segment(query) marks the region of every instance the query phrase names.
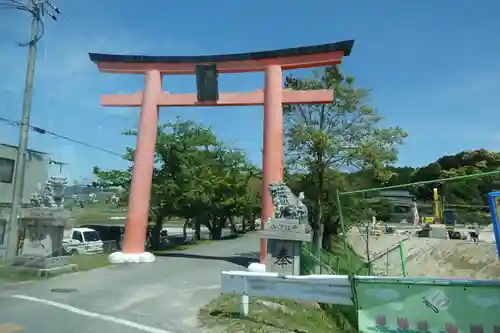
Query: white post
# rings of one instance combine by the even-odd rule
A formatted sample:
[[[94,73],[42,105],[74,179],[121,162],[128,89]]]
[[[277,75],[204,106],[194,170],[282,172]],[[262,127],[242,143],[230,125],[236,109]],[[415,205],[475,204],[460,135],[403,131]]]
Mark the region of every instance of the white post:
[[[249,313],[249,306],[250,300],[248,295],[242,295],[240,307],[240,315],[243,317],[248,317]]]

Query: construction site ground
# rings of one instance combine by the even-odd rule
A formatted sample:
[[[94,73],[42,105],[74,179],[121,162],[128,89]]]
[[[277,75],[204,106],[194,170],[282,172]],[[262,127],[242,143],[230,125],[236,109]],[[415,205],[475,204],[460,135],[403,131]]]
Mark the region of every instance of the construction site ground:
[[[371,264],[374,275],[402,276],[401,254],[396,245],[402,241],[406,267],[406,276],[442,277],[485,280],[500,279],[500,263],[491,231],[487,230],[482,231],[480,235],[481,242],[476,243],[466,240],[449,240],[429,238],[419,238],[414,235],[415,229],[405,227],[396,227],[395,234],[383,234],[379,236],[369,236],[369,243],[370,259],[382,256]],[[366,237],[355,227],[348,232],[349,243],[355,252],[366,260]],[[397,248],[384,256],[388,249]]]

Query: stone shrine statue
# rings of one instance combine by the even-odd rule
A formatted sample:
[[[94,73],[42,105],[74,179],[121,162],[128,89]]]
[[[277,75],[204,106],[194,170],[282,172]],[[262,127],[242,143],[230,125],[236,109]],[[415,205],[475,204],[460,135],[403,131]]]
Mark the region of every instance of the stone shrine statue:
[[[46,207],[57,208],[64,208],[64,191],[66,187],[68,182],[67,177],[61,176],[51,176],[46,183],[44,188],[35,193],[30,200],[31,204],[35,207],[46,208]]]
[[[308,210],[306,206],[302,201],[305,193],[301,192],[297,198],[288,186],[281,182],[274,182],[267,186],[275,208],[274,217],[270,217],[264,224],[261,233],[261,239],[265,239],[267,243],[266,263],[264,269],[267,272],[273,272],[281,274],[285,274],[300,275],[300,255],[302,246],[302,242],[310,242],[312,238],[312,230],[309,224],[308,217]]]
[[[304,193],[302,192],[300,193],[298,198],[294,195],[289,187],[285,183],[279,182],[274,182],[269,185],[268,190],[275,208],[275,218],[281,218],[296,219],[307,222],[308,220],[308,210],[306,205],[302,201],[304,198]]]
[[[62,245],[63,230],[68,218],[64,206],[64,191],[67,185],[67,178],[63,176],[51,176],[47,181],[43,189],[39,184],[39,190],[32,196],[30,200],[32,208],[22,208],[20,215],[21,226],[23,230],[22,257],[51,257],[60,252]]]

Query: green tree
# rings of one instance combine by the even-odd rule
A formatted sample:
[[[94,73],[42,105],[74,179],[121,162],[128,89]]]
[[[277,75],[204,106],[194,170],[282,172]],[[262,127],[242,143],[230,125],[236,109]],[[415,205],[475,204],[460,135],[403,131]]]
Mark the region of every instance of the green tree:
[[[443,182],[440,182],[440,179],[481,173],[495,171],[500,169],[500,153],[479,149],[481,150],[464,151],[457,154],[444,156],[427,165],[416,169],[408,167],[398,168],[391,169],[393,176],[385,185],[395,185],[414,182],[437,180],[436,182],[412,188],[409,188],[417,197],[421,201],[428,201],[432,200],[432,187],[439,187],[441,196],[445,196],[447,203],[454,204],[487,205],[487,193],[500,189],[500,176],[496,175]]]
[[[327,67],[323,72],[317,73],[311,78],[298,79],[291,76],[286,77],[285,87],[297,90],[333,89],[336,99],[332,105],[288,105],[284,109],[287,163],[291,171],[306,173],[312,188],[310,192],[313,217],[310,222],[314,232],[314,241],[317,252],[322,245],[329,246],[332,236],[338,229],[338,214],[332,189],[339,188],[346,185],[339,172],[352,172],[361,169],[370,170],[374,179],[390,179],[386,167],[395,162],[397,158],[397,147],[407,135],[400,127],[380,128],[381,116],[366,103],[371,91],[355,87],[354,78],[343,76],[336,67]]]
[[[210,231],[213,238],[220,239],[221,231],[227,220],[233,221],[234,216],[241,213],[247,204],[245,183],[247,171],[252,168],[243,153],[227,147],[220,143],[210,129],[190,121],[178,121],[159,126],[157,138],[150,205],[151,214],[155,222],[152,232],[151,245],[156,248],[159,244],[159,237],[164,221],[176,217],[186,218],[186,222],[192,220],[196,221],[198,238],[200,224],[206,225]],[[102,171],[96,166],[93,171],[98,178],[98,183],[110,186],[122,186],[127,189],[130,187],[131,175],[131,166],[125,171]],[[128,147],[124,158],[132,161],[135,150]],[[132,130],[123,134],[137,136],[136,131]]]

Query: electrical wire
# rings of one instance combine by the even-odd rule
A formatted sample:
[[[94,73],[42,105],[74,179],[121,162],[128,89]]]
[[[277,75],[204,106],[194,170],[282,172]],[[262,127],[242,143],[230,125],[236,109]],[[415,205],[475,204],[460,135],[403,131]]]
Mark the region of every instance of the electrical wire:
[[[52,18],[55,22],[57,19],[57,15],[60,14],[60,10],[53,4],[46,0],[29,1],[26,3],[20,0],[4,0],[0,2],[0,9],[11,9],[18,10],[30,13],[32,15],[33,19],[37,21],[39,26],[39,30],[38,34],[34,38],[29,41],[25,43],[17,43],[18,46],[28,46],[32,44],[37,43],[43,36],[45,32],[45,26],[42,17],[46,14]]]
[[[0,0],[0,9],[10,9],[19,10],[31,13],[33,17],[33,19],[38,21],[40,28],[39,34],[33,39],[26,43],[18,43],[19,46],[27,46],[31,44],[36,43],[44,36],[44,23],[42,17],[46,14],[50,16],[53,20],[57,20],[56,15],[61,13],[57,7],[47,0],[30,0],[27,4],[20,0]],[[29,129],[40,134],[47,134],[57,138],[78,144],[116,156],[124,158],[123,154],[89,144],[82,141],[34,126],[29,125]],[[2,117],[0,117],[0,120],[8,125],[16,127],[20,127],[20,122]],[[81,35],[92,43],[97,44],[93,39],[84,34]],[[125,119],[130,120],[129,118],[125,117]]]
[[[29,128],[34,132],[41,134],[46,134],[52,136],[56,138],[61,139],[97,150],[119,157],[124,158],[123,154],[118,153],[110,150],[98,147],[70,137],[63,135],[47,130],[34,126],[29,125]],[[20,122],[11,119],[0,117],[0,121],[11,126],[16,127],[20,127]]]

